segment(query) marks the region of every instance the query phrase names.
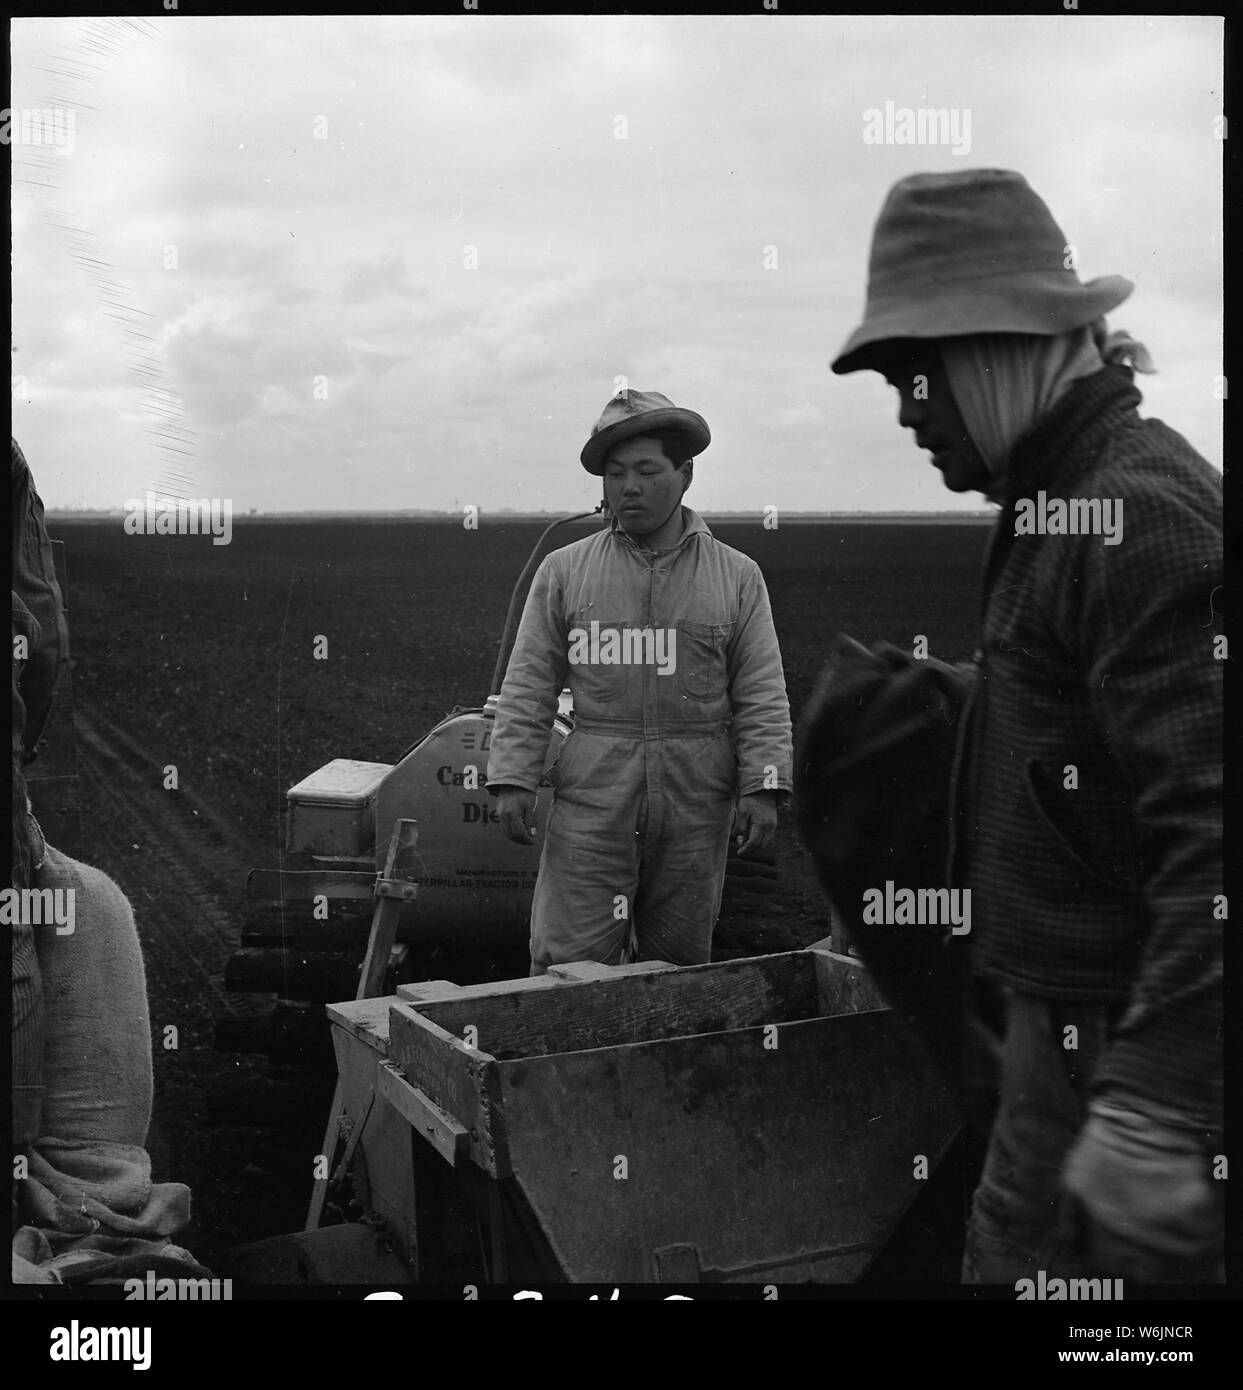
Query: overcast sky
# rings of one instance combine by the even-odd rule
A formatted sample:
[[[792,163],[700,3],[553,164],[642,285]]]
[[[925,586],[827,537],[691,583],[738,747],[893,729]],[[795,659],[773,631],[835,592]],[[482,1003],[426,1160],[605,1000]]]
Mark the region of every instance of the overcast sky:
[[[1024,172],[1079,250],[1082,278],[1121,273],[1138,288],[1110,321],[1148,342],[1160,374],[1140,379],[1147,414],[1163,418],[1220,468],[1221,274],[1221,20],[1210,18],[1106,18],[1059,13],[1047,18],[637,17],[211,18],[15,20],[12,29],[13,107],[61,110],[61,149],[14,141],[14,426],[49,508],[114,508],[150,489],[232,499],[234,511],[357,508],[577,509],[599,498],[577,455],[619,377],[701,412],[713,430],[687,501],[701,510],[979,508],[979,497],[954,498],[896,421],[896,395],[872,372],[834,378],[826,365],[861,316],[871,227],[889,185],[911,172],[997,165]],[[970,148],[864,143],[865,113],[886,106],[970,111]]]

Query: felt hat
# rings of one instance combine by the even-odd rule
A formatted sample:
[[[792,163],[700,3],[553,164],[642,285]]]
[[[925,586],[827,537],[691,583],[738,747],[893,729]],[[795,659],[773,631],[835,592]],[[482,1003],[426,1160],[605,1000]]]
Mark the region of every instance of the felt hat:
[[[1089,324],[1122,303],[1134,289],[1131,280],[1107,275],[1085,283],[1076,275],[1070,246],[1046,205],[1018,172],[994,169],[974,169],[945,173],[921,173],[904,178],[891,188],[873,231],[865,315],[830,366],[839,375],[877,365],[879,345],[900,339],[928,339],[975,333],[1006,332],[1055,335]]]
[[[617,444],[627,438],[659,430],[674,430],[686,437],[688,455],[696,455],[709,445],[711,437],[707,422],[695,412],[675,406],[668,398],[657,392],[644,392],[627,388],[614,395],[606,405],[581,452],[581,462],[587,471],[598,476],[603,475],[607,453]]]

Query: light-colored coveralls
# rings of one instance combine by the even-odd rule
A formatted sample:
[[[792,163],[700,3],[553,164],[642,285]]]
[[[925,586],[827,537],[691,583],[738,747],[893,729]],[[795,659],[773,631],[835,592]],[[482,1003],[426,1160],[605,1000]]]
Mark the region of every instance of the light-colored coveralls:
[[[616,965],[629,957],[632,929],[638,957],[688,965],[709,961],[736,796],[771,789],[787,800],[793,771],[791,727],[780,652],[763,577],[755,561],[715,539],[700,516],[683,506],[683,537],[670,552],[644,552],[618,524],[548,555],[534,577],[500,696],[488,767],[488,790],[509,786],[538,791],[559,692],[569,684],[576,720],[551,777],[554,792],[532,906],[531,949],[533,974],[555,963],[587,960]],[[665,629],[674,659],[667,675],[651,659],[638,664],[570,661],[576,631],[596,630]]]

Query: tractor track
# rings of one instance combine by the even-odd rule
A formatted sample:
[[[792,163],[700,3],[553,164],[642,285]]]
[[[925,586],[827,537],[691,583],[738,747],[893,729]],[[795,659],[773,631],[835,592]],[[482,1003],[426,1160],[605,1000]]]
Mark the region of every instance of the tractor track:
[[[93,818],[92,830],[99,842],[86,857],[102,861],[110,875],[118,880],[134,905],[145,955],[164,988],[207,990],[217,1007],[232,1015],[260,1014],[266,1007],[262,1000],[229,992],[223,986],[225,964],[238,942],[238,927],[247,862],[245,841],[227,820],[191,791],[163,791],[163,768],[141,745],[96,710],[85,711],[80,704],[73,715],[81,774],[91,782],[89,792],[105,813]],[[237,901],[237,912],[221,904]]]
[[[185,1182],[192,1191],[192,1222],[177,1238],[210,1267],[214,1253],[240,1242],[300,1228],[309,1191],[308,1158],[315,1142],[298,1132],[273,1133],[264,1116],[255,1118],[270,1090],[268,1059],[219,1052],[214,1037],[219,1020],[262,1021],[272,1010],[272,996],[233,992],[223,987],[226,964],[239,945],[246,876],[253,848],[235,826],[193,790],[164,791],[162,765],[129,734],[97,709],[79,700],[74,715],[82,822],[88,830],[76,852],[115,878],[133,905],[144,956],[152,1034],[154,1110],[146,1145],[156,1180]],[[163,1032],[170,1022],[178,1027],[177,1043],[170,1050]],[[322,1134],[323,1119],[316,1112],[307,1117]]]

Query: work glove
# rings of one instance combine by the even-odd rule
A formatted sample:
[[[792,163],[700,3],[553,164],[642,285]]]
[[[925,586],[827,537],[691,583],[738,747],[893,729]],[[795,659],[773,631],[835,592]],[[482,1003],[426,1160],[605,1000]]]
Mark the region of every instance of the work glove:
[[[1113,1102],[1097,1099],[1090,1104],[1087,1120],[1063,1167],[1064,1217],[1072,1243],[1094,1277],[1120,1278],[1141,1284],[1218,1282],[1223,1278],[1224,1194],[1213,1178],[1203,1132],[1163,1123]]]

